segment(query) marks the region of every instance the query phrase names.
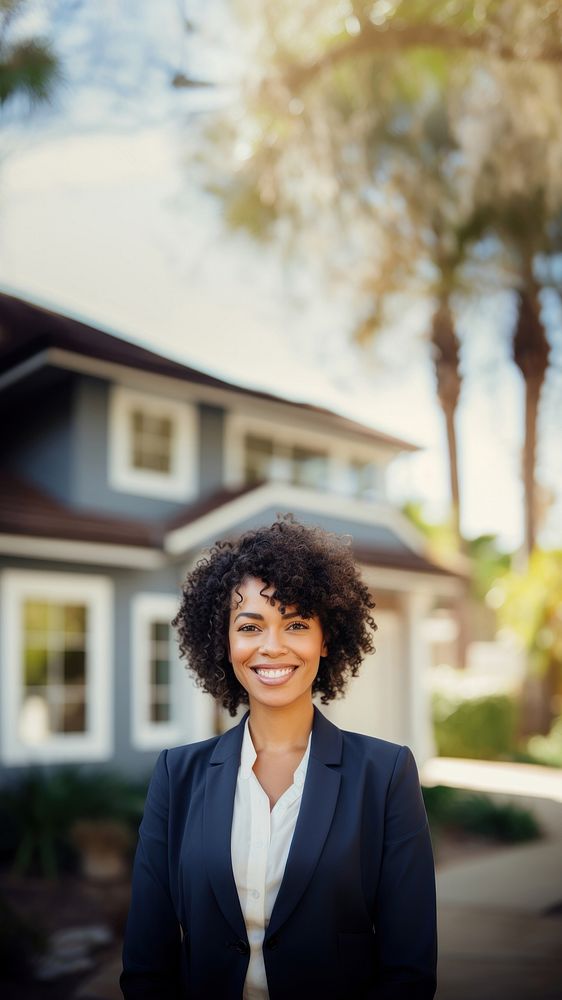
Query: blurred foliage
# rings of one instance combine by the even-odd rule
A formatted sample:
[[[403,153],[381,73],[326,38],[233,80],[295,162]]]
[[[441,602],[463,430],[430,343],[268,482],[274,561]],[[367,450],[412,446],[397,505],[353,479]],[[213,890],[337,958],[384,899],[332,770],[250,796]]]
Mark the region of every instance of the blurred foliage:
[[[546,736],[536,735],[530,738],[527,744],[525,758],[528,762],[538,764],[562,768],[562,716],[559,716],[554,722],[550,731]]]
[[[401,508],[403,513],[426,539],[428,548],[435,556],[449,556],[458,551],[457,539],[452,521],[442,520],[438,522],[427,521],[424,511],[424,504],[420,501],[407,501]]]
[[[17,97],[24,97],[30,105],[50,101],[56,85],[63,79],[59,63],[50,43],[46,39],[30,37],[22,37],[19,23],[32,5],[24,0],[3,0],[0,4],[0,107]]]
[[[247,30],[247,70],[241,81],[239,100],[214,116],[200,158],[205,164],[205,183],[221,198],[227,223],[277,245],[295,262],[314,266],[331,287],[352,291],[355,308],[350,314],[350,337],[363,346],[399,327],[408,308],[416,304],[434,367],[436,393],[446,421],[453,529],[458,537],[460,496],[457,467],[456,410],[464,376],[458,321],[469,303],[510,289],[517,305],[510,350],[525,382],[524,479],[526,549],[533,550],[537,525],[535,467],[537,414],[551,349],[543,321],[540,296],[545,287],[560,291],[559,270],[555,265],[562,250],[562,70],[562,8],[557,3],[528,0],[464,0],[446,4],[430,0],[348,0],[343,2],[236,0],[235,9]]]
[[[462,700],[435,693],[432,698],[432,708],[435,738],[438,754],[442,756],[481,759],[512,759],[517,747],[518,706],[514,698],[507,695],[490,695]]]
[[[543,676],[552,671],[558,676],[558,682],[562,682],[562,551],[545,551],[536,549],[532,555],[526,568],[521,571],[514,569],[502,578],[498,586],[500,591],[497,603],[500,623],[516,634],[527,652],[531,669],[536,673]]]
[[[60,870],[73,865],[75,854],[69,832],[78,819],[112,819],[119,820],[136,829],[141,818],[146,794],[146,782],[133,783],[115,774],[82,772],[78,767],[65,767],[51,773],[34,769],[21,778],[0,789],[0,857],[12,864],[17,873],[25,874],[35,871],[45,877],[56,877]]]
[[[471,588],[473,596],[478,600],[484,600],[491,589],[510,569],[512,565],[513,557],[511,553],[502,551],[498,548],[496,535],[485,534],[470,540],[467,544],[467,552],[471,565]]]
[[[511,803],[498,803],[487,795],[467,792],[440,785],[422,788],[422,790],[430,827],[438,836],[441,828],[469,833],[493,840],[512,843],[528,841],[540,837],[540,827],[533,813]]]

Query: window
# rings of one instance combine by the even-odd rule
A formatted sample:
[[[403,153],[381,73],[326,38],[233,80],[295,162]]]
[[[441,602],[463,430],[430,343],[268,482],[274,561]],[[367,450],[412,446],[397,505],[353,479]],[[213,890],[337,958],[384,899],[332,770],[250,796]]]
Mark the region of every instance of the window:
[[[3,689],[2,694],[3,723],[2,757],[9,763],[105,759],[110,755],[111,659],[111,582],[105,578],[77,575],[7,570],[2,577],[2,609],[5,625],[2,639]]]
[[[190,686],[184,667],[179,658],[175,633],[170,623],[178,608],[179,599],[172,596],[147,593],[136,595],[132,604],[132,730],[134,743],[141,748],[164,746],[167,742],[187,738],[188,720],[188,690]]]
[[[383,499],[385,495],[385,471],[389,456],[384,447],[360,441],[349,441],[327,432],[308,427],[306,422],[301,426],[278,423],[268,418],[234,412],[227,414],[224,455],[225,461],[224,478],[227,485],[236,488],[245,483],[251,485],[260,482],[275,481],[370,502]]]
[[[132,467],[136,469],[143,469],[170,474],[172,464],[174,423],[169,417],[161,417],[145,412],[140,408],[131,410],[130,417],[130,439],[131,451],[130,458]]]
[[[285,444],[269,438],[248,434],[245,438],[245,470],[246,482],[251,483],[263,480],[277,480],[324,490],[328,483],[328,457],[326,453],[307,448]]]
[[[349,464],[349,471],[350,493],[353,497],[368,499],[373,499],[381,494],[380,468],[371,462],[352,459]]]
[[[110,399],[109,438],[109,484],[116,490],[173,500],[187,500],[196,493],[196,432],[194,407],[187,403],[157,397],[120,387],[113,387]]]

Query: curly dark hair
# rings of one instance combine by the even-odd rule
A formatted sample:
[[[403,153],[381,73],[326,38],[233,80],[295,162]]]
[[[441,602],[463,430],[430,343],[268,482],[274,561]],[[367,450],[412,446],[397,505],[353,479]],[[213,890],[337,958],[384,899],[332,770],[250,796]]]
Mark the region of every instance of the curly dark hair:
[[[210,694],[234,716],[239,705],[248,702],[247,693],[235,676],[227,655],[227,635],[234,592],[244,579],[251,577],[263,580],[267,587],[275,587],[269,599],[283,606],[294,606],[303,617],[318,616],[329,653],[322,659],[311,691],[322,693],[321,702],[326,704],[344,690],[348,677],[357,675],[363,656],[374,651],[372,633],[377,627],[370,613],[375,604],[367,587],[361,579],[349,545],[345,540],[319,527],[305,526],[286,514],[270,526],[247,532],[236,541],[221,541],[214,544],[188,575],[183,585],[181,606],[172,624],[178,631],[180,652],[201,688]]]

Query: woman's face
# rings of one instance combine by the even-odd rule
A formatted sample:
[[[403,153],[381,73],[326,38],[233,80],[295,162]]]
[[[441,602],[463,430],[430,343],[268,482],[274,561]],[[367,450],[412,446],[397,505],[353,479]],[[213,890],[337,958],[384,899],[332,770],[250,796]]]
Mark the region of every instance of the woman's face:
[[[273,593],[274,587],[267,588],[262,579],[248,578],[236,588],[232,596],[228,636],[229,656],[236,677],[248,693],[251,707],[253,702],[275,707],[285,707],[302,699],[311,700],[311,689],[319,667],[320,657],[328,655],[318,617],[303,618],[292,605],[283,607],[278,603],[271,604],[267,595]]]

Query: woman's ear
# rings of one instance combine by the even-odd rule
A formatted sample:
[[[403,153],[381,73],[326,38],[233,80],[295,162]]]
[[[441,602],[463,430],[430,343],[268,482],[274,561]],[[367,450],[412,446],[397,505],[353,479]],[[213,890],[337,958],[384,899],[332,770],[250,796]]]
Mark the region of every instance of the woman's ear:
[[[328,655],[328,650],[326,642],[326,640],[324,640],[322,644],[321,655],[323,657],[327,657]]]

